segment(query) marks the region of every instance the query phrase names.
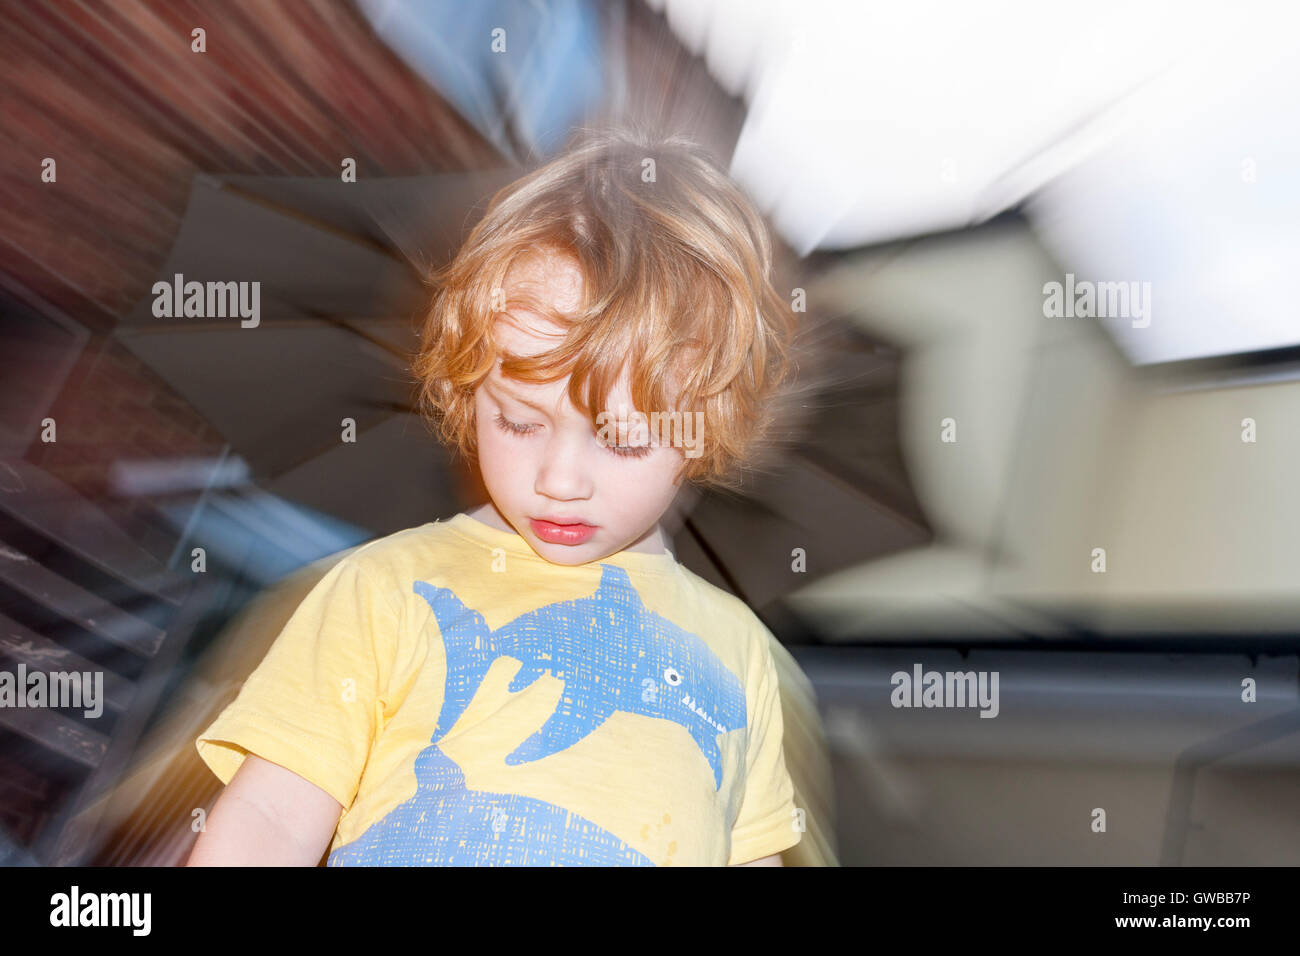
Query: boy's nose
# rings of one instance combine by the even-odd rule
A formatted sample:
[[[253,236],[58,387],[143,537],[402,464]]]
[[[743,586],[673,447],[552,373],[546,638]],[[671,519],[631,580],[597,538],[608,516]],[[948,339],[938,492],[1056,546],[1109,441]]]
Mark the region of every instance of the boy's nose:
[[[579,500],[589,498],[592,492],[591,470],[585,458],[586,452],[581,436],[570,433],[553,434],[547,443],[540,462],[535,483],[535,493],[557,501]]]

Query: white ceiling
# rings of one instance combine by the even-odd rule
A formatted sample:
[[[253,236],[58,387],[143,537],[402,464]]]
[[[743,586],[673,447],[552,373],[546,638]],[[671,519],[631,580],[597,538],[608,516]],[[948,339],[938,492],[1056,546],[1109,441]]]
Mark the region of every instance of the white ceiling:
[[[845,249],[973,225],[1019,205],[1058,264],[1081,279],[1152,283],[1152,322],[1143,329],[1121,319],[1108,326],[1135,364],[1299,344],[1300,328],[1286,283],[1300,247],[1300,137],[1299,6],[1282,2],[1215,3],[1204,0],[964,3],[927,1],[896,4],[793,0],[646,0],[729,91],[750,107],[731,169],[796,251]]]

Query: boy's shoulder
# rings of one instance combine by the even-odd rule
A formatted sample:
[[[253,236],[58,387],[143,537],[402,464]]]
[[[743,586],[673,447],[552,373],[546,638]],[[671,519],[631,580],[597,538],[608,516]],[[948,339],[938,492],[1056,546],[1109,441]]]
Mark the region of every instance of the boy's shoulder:
[[[416,569],[429,566],[430,556],[456,544],[456,539],[446,532],[445,522],[432,521],[427,523],[393,532],[356,545],[337,554],[328,560],[358,569],[362,575],[378,583],[387,583],[409,577]]]
[[[767,640],[766,627],[754,611],[743,599],[700,576],[679,562],[684,582],[699,598],[701,602],[707,605],[733,625],[737,634],[746,642],[755,642],[759,639]],[[748,648],[754,650],[761,649],[756,643]]]
[[[696,573],[679,561],[678,567],[684,579],[685,585],[697,593],[702,597],[726,609],[732,613],[738,613],[749,610],[742,600]]]

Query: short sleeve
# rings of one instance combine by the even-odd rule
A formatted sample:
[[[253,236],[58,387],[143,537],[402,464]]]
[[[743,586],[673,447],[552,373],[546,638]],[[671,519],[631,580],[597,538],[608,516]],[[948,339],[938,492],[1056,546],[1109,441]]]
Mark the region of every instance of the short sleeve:
[[[795,824],[793,783],[786,768],[783,751],[783,721],[778,677],[768,642],[772,637],[761,627],[761,674],[753,703],[754,711],[749,723],[745,790],[738,816],[732,828],[731,847],[728,865],[741,864],[779,853],[797,844],[802,837]]]
[[[235,699],[195,741],[200,756],[225,785],[229,783],[249,752],[283,766],[329,793],[347,810],[355,797],[377,727],[383,719],[381,684],[388,671],[380,662],[391,661],[398,620],[392,607],[350,555],[334,565],[302,601]]]

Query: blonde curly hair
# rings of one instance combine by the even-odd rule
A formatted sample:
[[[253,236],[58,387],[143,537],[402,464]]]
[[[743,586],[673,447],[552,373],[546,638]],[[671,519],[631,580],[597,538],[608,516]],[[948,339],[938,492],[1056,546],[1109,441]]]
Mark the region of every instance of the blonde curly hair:
[[[703,414],[699,451],[685,458],[679,476],[696,485],[735,489],[754,447],[768,436],[777,392],[792,376],[791,344],[797,328],[790,304],[772,285],[772,243],[761,215],[708,152],[684,135],[661,137],[624,127],[582,130],[558,157],[501,189],[451,262],[429,275],[433,293],[414,366],[420,411],[442,440],[472,461],[476,456],[475,390],[500,359],[502,374],[528,383],[549,383],[569,374],[568,399],[598,427],[597,417],[626,365],[635,410]],[[541,252],[571,255],[582,275],[582,306],[564,315],[518,290],[505,300],[505,276],[516,259]],[[566,328],[566,338],[558,347],[533,357],[500,356],[491,332],[496,317],[515,306],[525,306]]]

